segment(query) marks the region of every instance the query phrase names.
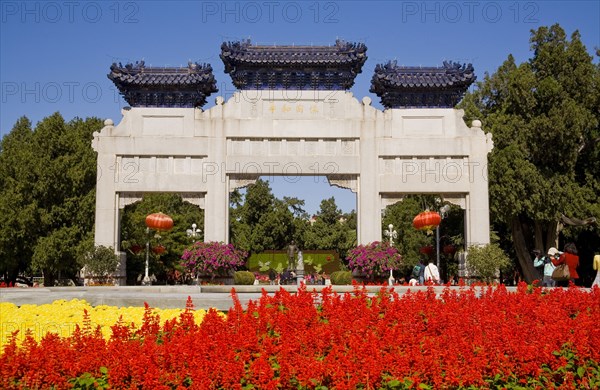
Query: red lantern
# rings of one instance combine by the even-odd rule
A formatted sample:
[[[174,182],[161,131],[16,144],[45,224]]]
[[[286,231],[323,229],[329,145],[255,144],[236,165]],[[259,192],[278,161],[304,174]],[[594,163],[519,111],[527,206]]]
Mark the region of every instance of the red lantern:
[[[421,247],[419,251],[422,254],[428,255],[429,256],[433,254],[434,250],[433,246],[429,245],[427,246]]]
[[[172,218],[165,214],[160,212],[151,214],[146,217],[146,226],[149,228],[161,231],[166,231],[172,228],[174,224]]]
[[[142,251],[143,247],[137,244],[135,244],[131,246],[130,251],[134,254],[136,255],[140,253]]]
[[[443,248],[443,253],[447,255],[452,255],[456,252],[456,248],[454,245],[448,244],[450,245],[445,245]]]
[[[413,222],[413,226],[418,230],[424,230],[431,231],[439,225],[441,221],[441,217],[439,213],[432,211],[427,211],[419,213],[414,219]]]
[[[162,245],[158,245],[154,247],[153,246],[152,250],[154,253],[159,255],[164,253],[166,250],[166,248]]]

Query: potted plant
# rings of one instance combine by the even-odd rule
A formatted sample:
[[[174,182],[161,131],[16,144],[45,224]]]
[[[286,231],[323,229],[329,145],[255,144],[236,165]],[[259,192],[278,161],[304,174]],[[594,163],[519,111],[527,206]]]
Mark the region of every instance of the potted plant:
[[[231,278],[232,273],[244,265],[247,253],[241,250],[236,249],[232,244],[226,244],[219,242],[196,242],[189,248],[185,249],[181,258],[182,264],[185,268],[194,278],[207,277],[213,280],[217,277]]]
[[[402,257],[398,252],[396,248],[384,242],[376,241],[365,245],[360,245],[350,251],[347,257],[349,269],[353,271],[353,275],[355,275],[370,281],[388,278],[390,270],[399,269],[402,264]]]

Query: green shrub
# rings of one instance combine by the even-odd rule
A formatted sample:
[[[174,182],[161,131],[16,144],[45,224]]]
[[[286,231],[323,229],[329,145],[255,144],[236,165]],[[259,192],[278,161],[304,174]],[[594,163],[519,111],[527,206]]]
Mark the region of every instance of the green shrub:
[[[498,244],[493,243],[482,246],[471,246],[468,248],[467,263],[467,269],[470,275],[480,278],[485,282],[492,282],[497,278],[498,271],[505,271],[511,266],[511,261]]]
[[[330,278],[332,285],[350,285],[352,281],[352,273],[349,271],[336,271],[331,274]]]
[[[236,271],[234,274],[234,284],[239,285],[253,285],[255,280],[255,276],[252,272],[248,271]]]

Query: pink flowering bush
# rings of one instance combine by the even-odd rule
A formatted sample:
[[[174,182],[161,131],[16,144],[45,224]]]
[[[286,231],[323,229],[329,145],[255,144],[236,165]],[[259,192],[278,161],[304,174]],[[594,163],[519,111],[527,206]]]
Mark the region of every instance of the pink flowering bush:
[[[348,266],[352,271],[360,273],[370,279],[379,277],[383,277],[389,274],[389,269],[398,269],[402,264],[402,257],[395,248],[384,242],[376,241],[366,245],[360,245],[350,251],[347,257],[348,262]]]
[[[212,241],[214,242],[196,242],[189,248],[185,250],[181,258],[183,266],[194,276],[204,275],[217,276],[227,276],[244,265],[247,253],[241,250],[236,249],[232,244],[226,244]]]

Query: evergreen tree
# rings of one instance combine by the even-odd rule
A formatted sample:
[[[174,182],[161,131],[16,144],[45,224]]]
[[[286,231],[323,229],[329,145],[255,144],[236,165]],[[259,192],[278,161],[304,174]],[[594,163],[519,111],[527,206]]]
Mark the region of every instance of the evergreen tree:
[[[505,224],[510,232],[520,267],[526,280],[531,282],[534,277],[531,259],[532,249],[545,249],[557,245],[557,236],[566,221],[593,221],[589,217],[600,218],[600,203],[598,197],[600,171],[599,132],[600,68],[593,63],[576,30],[569,39],[559,24],[532,31],[530,42],[534,57],[518,66],[511,55],[493,75],[486,75],[475,92],[466,96],[461,105],[465,109],[467,123],[476,118],[483,120],[484,130],[493,134],[494,149],[489,158],[490,201],[492,220],[497,224]]]
[[[53,285],[56,278],[61,277],[74,279],[81,266],[80,257],[82,249],[92,238],[94,216],[96,173],[96,156],[91,147],[92,133],[102,127],[102,122],[97,117],[84,120],[76,118],[67,123],[58,112],[40,121],[32,132],[30,122],[25,118],[20,119],[10,133],[2,139],[0,157],[0,210],[4,211],[5,219],[0,227],[0,270],[9,280],[13,280],[17,274],[26,271],[42,271],[45,285]]]

